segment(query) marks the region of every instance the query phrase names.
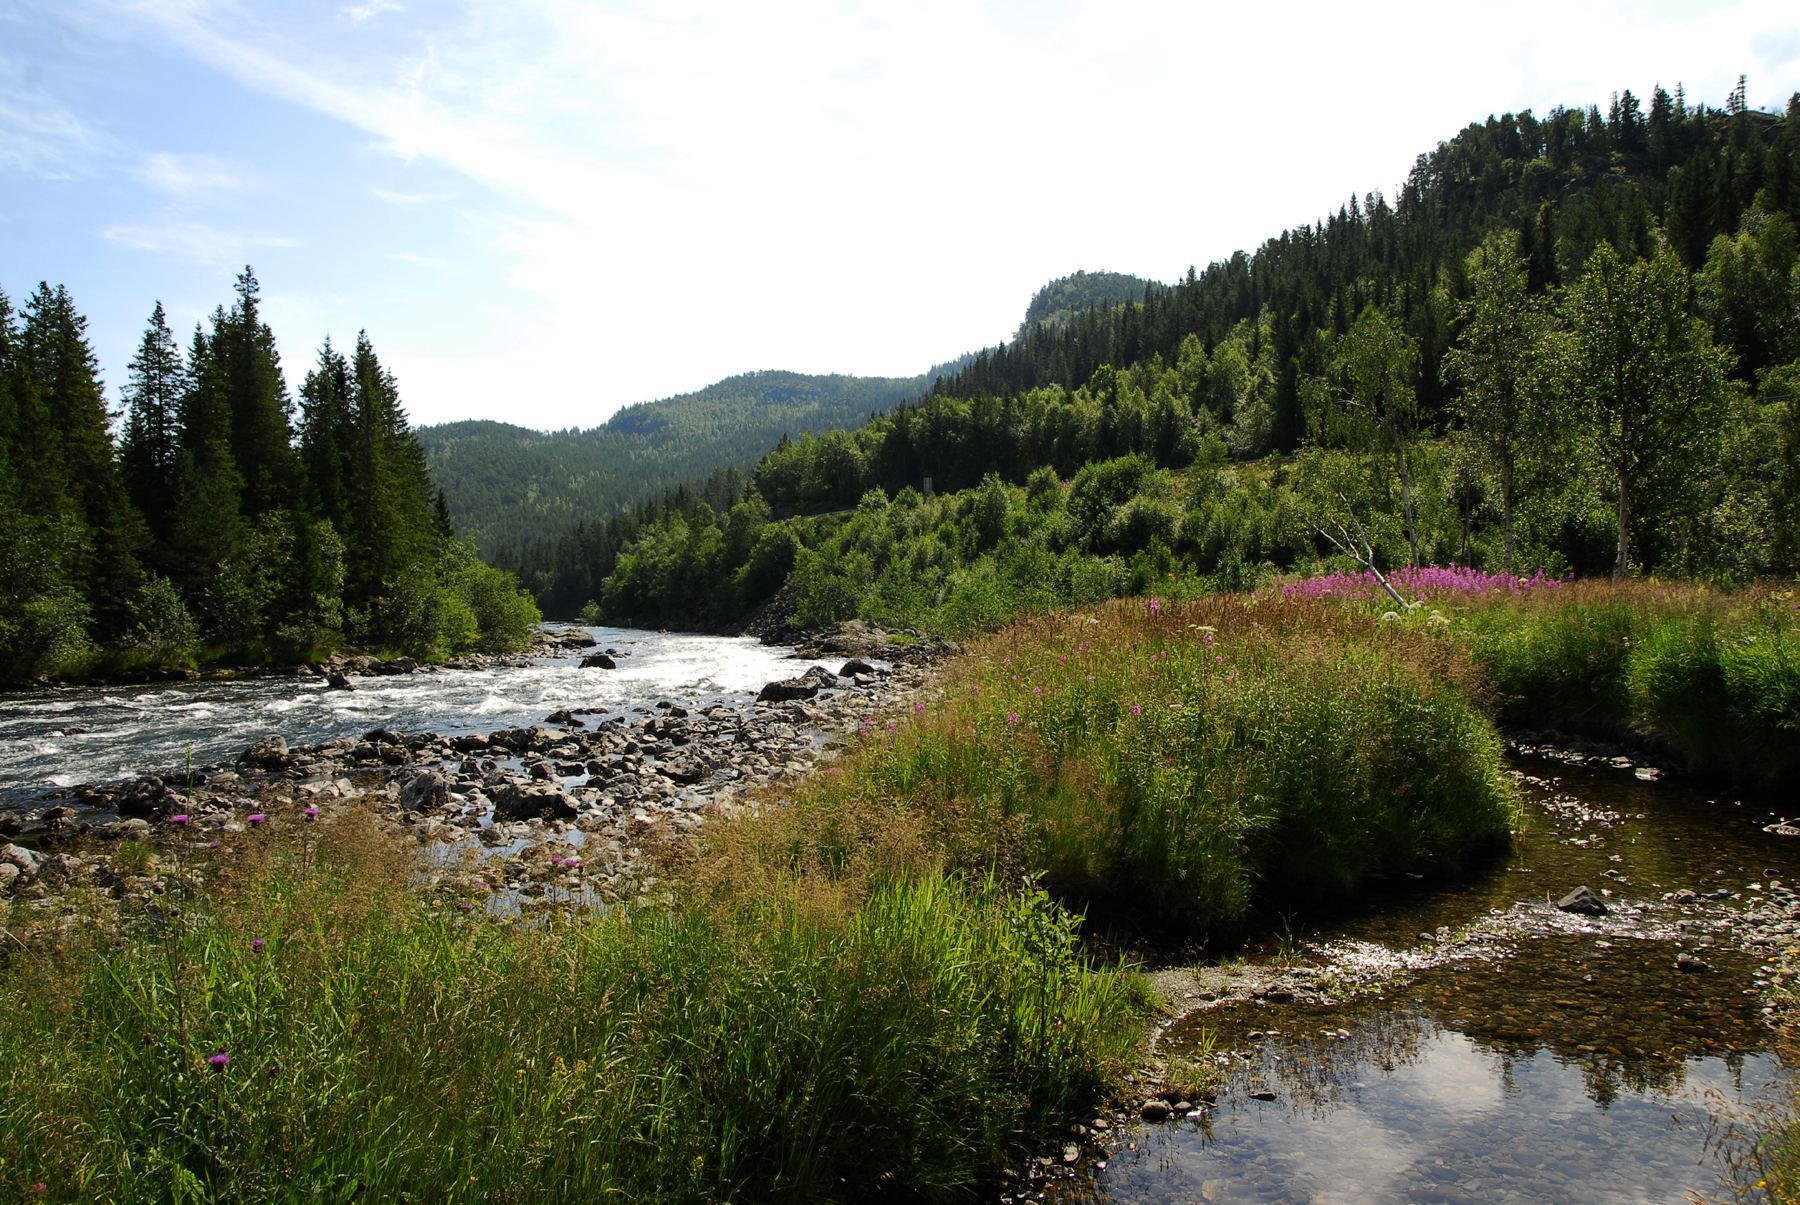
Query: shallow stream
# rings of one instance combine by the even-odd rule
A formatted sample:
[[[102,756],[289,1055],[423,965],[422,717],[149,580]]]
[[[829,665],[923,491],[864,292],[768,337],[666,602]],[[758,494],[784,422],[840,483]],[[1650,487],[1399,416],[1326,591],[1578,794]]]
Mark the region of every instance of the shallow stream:
[[[1134,1127],[1104,1161],[1090,1160],[1077,1178],[1049,1184],[1041,1199],[1102,1202],[1537,1202],[1685,1202],[1691,1190],[1729,1201],[1708,1146],[1708,1117],[1720,1105],[1766,1100],[1784,1089],[1758,987],[1774,949],[1749,944],[1742,911],[1800,879],[1800,840],[1762,832],[1776,816],[1750,799],[1635,779],[1630,770],[1565,766],[1538,756],[1517,756],[1514,764],[1534,781],[1531,828],[1507,860],[1466,881],[1396,892],[1308,930],[1250,952],[1250,961],[1340,964],[1383,957],[1418,967],[1332,1006],[1246,1002],[1203,1009],[1170,1029],[1164,1049],[1230,1065],[1215,1107],[1179,1121]],[[1557,912],[1546,903],[1580,884],[1610,891],[1611,916],[1593,921]],[[1679,909],[1662,897],[1681,888],[1722,897]],[[1682,950],[1703,956],[1711,971],[1684,974],[1674,964]]]

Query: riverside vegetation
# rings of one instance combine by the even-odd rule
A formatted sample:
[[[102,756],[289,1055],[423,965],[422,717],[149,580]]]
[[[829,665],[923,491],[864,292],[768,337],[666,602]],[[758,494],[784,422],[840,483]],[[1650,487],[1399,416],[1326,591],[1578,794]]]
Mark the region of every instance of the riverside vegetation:
[[[236,300],[195,330],[185,358],[158,302],[130,370],[122,435],[116,439],[83,319],[65,288],[39,285],[18,316],[0,292],[0,610],[0,681],[18,682],[43,673],[85,675],[222,660],[238,664],[316,660],[343,644],[434,659],[480,647],[502,652],[523,649],[541,613],[506,574],[484,564],[456,536],[401,405],[396,381],[361,334],[350,358],[326,342],[301,388],[298,426],[271,329],[261,320],[259,283],[247,267],[237,281]]]

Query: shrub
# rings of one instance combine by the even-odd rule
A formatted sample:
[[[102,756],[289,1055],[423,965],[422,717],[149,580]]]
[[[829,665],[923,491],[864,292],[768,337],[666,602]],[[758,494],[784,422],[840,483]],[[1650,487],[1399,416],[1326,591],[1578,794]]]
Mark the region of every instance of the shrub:
[[[937,710],[867,744],[843,775],[820,782],[807,806],[832,810],[847,798],[894,801],[938,834],[956,864],[1047,871],[1046,882],[1068,898],[1106,898],[1204,923],[1236,921],[1269,884],[1287,895],[1336,895],[1355,889],[1371,875],[1452,871],[1475,852],[1504,844],[1520,816],[1497,736],[1481,711],[1481,678],[1454,642],[1427,632],[1390,627],[1339,607],[1277,600],[1210,599],[1188,605],[1114,604],[1095,616],[1062,615],[1018,623],[977,646]]]

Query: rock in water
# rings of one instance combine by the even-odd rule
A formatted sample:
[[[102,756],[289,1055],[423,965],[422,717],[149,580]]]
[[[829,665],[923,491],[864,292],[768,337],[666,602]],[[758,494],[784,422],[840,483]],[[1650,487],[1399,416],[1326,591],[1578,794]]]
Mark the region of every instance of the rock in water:
[[[355,690],[354,686],[345,674],[338,672],[333,672],[328,675],[328,689],[335,690]]]
[[[449,783],[442,775],[435,772],[428,772],[412,778],[401,790],[400,801],[403,811],[430,811],[447,804],[450,796]]]
[[[1687,952],[1682,952],[1677,957],[1675,965],[1678,970],[1685,973],[1702,973],[1711,971],[1713,967],[1696,956]]]
[[[1166,1120],[1170,1114],[1170,1107],[1165,1101],[1154,1099],[1145,1102],[1141,1110],[1141,1115],[1144,1120],[1152,1122],[1160,1122]]]
[[[573,800],[558,788],[535,788],[512,784],[508,784],[491,793],[494,804],[494,820],[499,821],[523,820],[535,817],[566,819],[573,818],[577,813]]]
[[[286,763],[288,750],[287,743],[284,737],[278,734],[271,734],[251,745],[239,760],[239,764],[253,764],[269,770],[280,769]]]
[[[873,674],[874,669],[868,662],[859,658],[853,658],[845,663],[838,672],[838,677],[853,677],[859,674]]]
[[[612,657],[604,653],[597,653],[584,656],[580,663],[580,668],[592,668],[613,669],[617,668],[616,663]]]
[[[818,681],[805,678],[794,678],[785,680],[768,682],[759,693],[757,701],[784,702],[792,700],[813,698],[819,690]]]
[[[1555,904],[1560,911],[1591,916],[1605,916],[1608,910],[1599,896],[1588,887],[1584,885],[1576,888]]]

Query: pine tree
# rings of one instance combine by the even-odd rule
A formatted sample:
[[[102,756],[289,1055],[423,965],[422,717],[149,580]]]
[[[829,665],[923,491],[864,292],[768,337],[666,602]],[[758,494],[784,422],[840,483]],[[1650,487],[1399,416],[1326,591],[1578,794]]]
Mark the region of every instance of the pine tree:
[[[351,501],[349,577],[363,598],[375,597],[409,565],[423,558],[430,550],[432,488],[424,453],[406,418],[393,375],[382,367],[365,331],[359,333],[351,367],[351,396],[354,438],[348,493]]]
[[[67,510],[84,525],[93,553],[83,572],[88,600],[106,636],[121,633],[129,620],[129,600],[143,578],[136,554],[146,541],[141,518],[131,506],[118,471],[115,446],[97,363],[86,337],[86,318],[78,313],[66,289],[41,283],[25,306],[22,345],[27,369],[37,389],[43,417],[54,429]]]
[[[233,460],[243,482],[240,506],[246,518],[295,506],[298,475],[292,445],[292,403],[281,371],[272,330],[259,318],[259,285],[248,265],[236,281],[237,302],[230,311],[218,311],[214,315],[210,362],[230,423],[230,444]]]
[[[167,325],[164,306],[157,301],[137,353],[129,365],[130,382],[123,394],[128,410],[119,458],[129,496],[158,538],[166,539],[169,511],[174,502],[176,465],[180,442],[180,409],[187,376],[179,347]]]
[[[340,530],[348,530],[351,516],[349,472],[352,452],[356,445],[350,364],[327,337],[320,351],[317,366],[309,372],[301,388],[300,458],[307,485],[308,504],[315,515],[330,522]]]

